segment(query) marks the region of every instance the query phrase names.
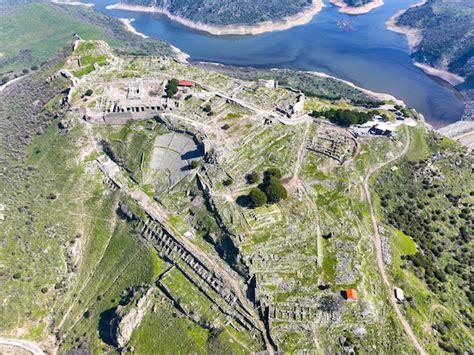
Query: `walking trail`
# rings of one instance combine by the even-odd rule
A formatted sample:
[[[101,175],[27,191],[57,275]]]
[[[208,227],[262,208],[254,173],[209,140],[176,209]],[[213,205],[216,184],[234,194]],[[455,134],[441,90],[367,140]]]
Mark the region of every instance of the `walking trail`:
[[[0,345],[5,345],[20,348],[29,352],[32,354],[37,355],[43,355],[44,353],[40,347],[34,342],[26,340],[10,339],[4,338],[0,338]]]
[[[369,187],[369,183],[372,176],[377,172],[386,166],[400,159],[407,154],[410,147],[411,139],[408,129],[407,131],[407,141],[404,148],[399,154],[387,161],[377,165],[371,168],[364,180],[363,187],[369,205],[372,223],[374,232],[373,236],[376,249],[376,258],[378,267],[384,283],[389,291],[390,296],[389,299],[406,333],[411,340],[413,344],[420,354],[425,355],[427,354],[423,347],[422,347],[410,326],[401,311],[393,292],[390,292],[393,288],[388,278],[382,256],[382,248],[380,235],[378,229],[378,224],[373,204]]]

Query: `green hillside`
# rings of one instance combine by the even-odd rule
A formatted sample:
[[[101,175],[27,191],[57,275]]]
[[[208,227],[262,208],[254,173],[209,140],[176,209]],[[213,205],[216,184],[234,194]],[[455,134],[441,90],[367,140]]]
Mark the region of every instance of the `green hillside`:
[[[413,53],[414,59],[420,62],[428,64],[432,66],[446,68],[450,71],[467,78],[467,87],[474,85],[474,63],[471,58],[474,54],[474,5],[472,1],[468,0],[452,1],[454,0],[429,0],[426,4],[409,9],[399,17],[398,24],[404,26],[416,27],[422,30],[423,38],[421,42],[415,49]]]
[[[63,47],[71,44],[75,33],[85,39],[105,39],[115,48],[135,54],[149,54],[172,55],[170,45],[155,39],[145,39],[137,36],[127,31],[119,20],[107,16],[97,11],[81,6],[74,6],[58,5],[50,3],[37,3],[24,6],[5,6],[5,2],[0,15],[0,75],[4,75],[12,71],[18,74],[36,68],[49,59]]]
[[[289,16],[294,15],[301,11],[306,7],[311,5],[312,0],[257,0],[255,1],[245,0],[172,0],[168,1],[162,0],[126,0],[122,3],[145,6],[152,6],[164,8],[173,14],[190,20],[196,22],[214,25],[257,24],[255,23],[271,20],[277,20]]]

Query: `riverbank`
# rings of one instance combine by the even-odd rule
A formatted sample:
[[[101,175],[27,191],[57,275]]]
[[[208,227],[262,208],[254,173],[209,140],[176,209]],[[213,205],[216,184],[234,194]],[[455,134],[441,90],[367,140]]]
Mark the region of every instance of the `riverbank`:
[[[132,33],[143,38],[150,38],[150,37],[138,31],[134,28],[132,24],[134,20],[136,19],[118,18],[124,25],[127,30]],[[190,56],[186,53],[185,53],[178,48],[170,44],[170,46],[174,52],[175,54],[175,58],[179,61],[183,63],[187,63]]]
[[[386,28],[394,32],[402,34],[406,36],[411,53],[413,52],[423,39],[422,29],[417,28],[397,25],[398,20],[402,14],[408,10],[400,10],[386,22]],[[424,63],[414,62],[414,65],[423,70],[426,74],[438,77],[446,81],[454,86],[458,85],[464,82],[464,78],[456,74],[450,72],[445,69],[432,67]],[[422,6],[428,1],[423,0],[409,7],[412,8]]]
[[[118,18],[124,25],[126,29],[130,32],[135,34],[143,38],[148,38],[150,37],[138,31],[132,26],[132,22],[136,19]]]
[[[403,106],[407,106],[403,100],[399,99],[392,95],[385,93],[376,92],[360,87],[349,81],[338,78],[321,72],[311,71],[306,72],[316,76],[326,78],[330,78],[344,83],[378,100],[383,101],[390,101],[394,103]]]
[[[412,52],[417,45],[423,40],[422,30],[417,28],[405,26],[401,26],[397,24],[399,18],[409,9],[422,6],[428,1],[426,0],[422,0],[415,4],[411,5],[408,9],[399,11],[389,18],[389,19],[386,23],[386,28],[392,31],[397,33],[404,34],[407,38],[408,44]]]
[[[287,30],[293,27],[303,25],[309,23],[317,13],[321,11],[324,5],[323,0],[313,0],[311,5],[296,15],[287,17],[277,21],[270,21],[264,22],[254,25],[240,25],[218,26],[214,26],[196,22],[171,14],[167,9],[156,7],[150,7],[135,5],[124,4],[120,2],[106,7],[108,9],[117,9],[129,11],[156,13],[164,15],[170,19],[183,25],[197,30],[206,32],[216,36],[227,35],[255,35],[270,32]]]
[[[382,0],[374,0],[362,6],[354,7],[347,5],[347,3],[343,0],[330,0],[330,3],[340,8],[338,12],[345,13],[351,15],[358,15],[365,14],[373,10],[374,9],[384,5],[384,1]]]
[[[92,3],[85,3],[77,1],[66,1],[52,0],[52,3],[63,5],[67,5],[80,6],[90,7],[90,8],[94,6],[94,4]]]
[[[465,80],[466,79],[456,74],[450,72],[444,69],[432,67],[426,64],[420,63],[418,62],[414,62],[414,65],[423,70],[426,74],[438,77],[446,81],[451,84],[451,85],[456,86],[464,82]]]

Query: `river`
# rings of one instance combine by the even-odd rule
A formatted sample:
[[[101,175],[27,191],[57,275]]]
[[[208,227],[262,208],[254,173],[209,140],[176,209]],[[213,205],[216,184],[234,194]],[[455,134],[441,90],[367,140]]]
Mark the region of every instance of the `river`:
[[[113,17],[135,19],[132,25],[136,30],[149,36],[163,39],[190,55],[191,61],[206,61],[241,66],[288,68],[323,72],[350,81],[359,86],[374,91],[392,94],[423,114],[428,122],[437,129],[460,119],[464,109],[462,97],[456,89],[444,81],[426,74],[413,64],[405,36],[385,29],[385,22],[398,11],[407,8],[418,0],[385,0],[385,5],[363,15],[351,16],[339,13],[337,8],[326,0],[324,9],[308,24],[281,31],[252,36],[215,36],[186,27],[157,14],[105,9],[107,5],[113,4],[117,0],[94,0],[97,9]],[[349,31],[338,28],[337,21],[348,21],[354,29]]]

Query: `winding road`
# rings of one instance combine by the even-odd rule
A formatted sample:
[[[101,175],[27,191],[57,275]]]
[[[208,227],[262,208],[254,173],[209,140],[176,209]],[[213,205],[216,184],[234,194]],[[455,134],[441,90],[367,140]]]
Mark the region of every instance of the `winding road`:
[[[376,258],[378,267],[384,283],[389,291],[389,299],[406,333],[411,340],[413,344],[420,354],[425,355],[428,354],[421,345],[408,322],[402,313],[393,292],[392,293],[393,287],[390,282],[385,269],[385,266],[382,255],[382,247],[381,240],[378,228],[378,224],[369,187],[369,183],[372,176],[386,166],[400,159],[406,155],[410,147],[411,139],[408,129],[406,129],[407,135],[407,141],[404,148],[399,154],[385,162],[378,164],[370,169],[364,180],[363,187],[369,206],[374,233],[373,236],[376,249]]]

